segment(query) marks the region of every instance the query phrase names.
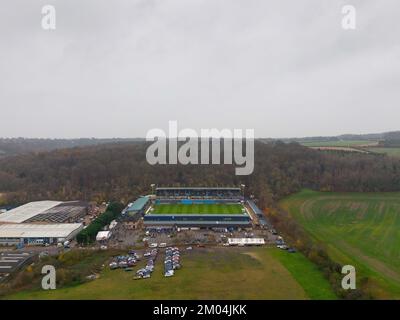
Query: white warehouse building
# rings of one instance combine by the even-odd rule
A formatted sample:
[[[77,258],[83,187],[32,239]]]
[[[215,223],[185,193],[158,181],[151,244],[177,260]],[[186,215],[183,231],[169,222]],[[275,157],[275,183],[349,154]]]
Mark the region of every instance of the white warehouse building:
[[[0,223],[21,223],[40,214],[61,204],[63,202],[53,201],[37,201],[35,202],[31,202],[0,214]]]
[[[0,214],[0,245],[34,245],[55,244],[73,239],[83,228],[82,222],[80,224],[81,219],[86,213],[86,204],[79,202],[41,201],[31,202]]]
[[[29,245],[57,244],[58,242],[62,242],[73,239],[83,228],[82,223],[56,224],[0,224],[0,245],[16,245],[20,244]]]

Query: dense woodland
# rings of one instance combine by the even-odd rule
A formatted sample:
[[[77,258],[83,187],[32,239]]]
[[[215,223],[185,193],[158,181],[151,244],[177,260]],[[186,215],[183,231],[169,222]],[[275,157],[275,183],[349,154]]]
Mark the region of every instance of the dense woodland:
[[[126,202],[139,195],[150,191],[150,184],[154,183],[160,186],[231,186],[243,183],[247,186],[246,194],[254,194],[259,197],[261,206],[304,188],[311,188],[316,190],[347,191],[400,191],[400,160],[383,156],[352,153],[325,153],[309,149],[296,143],[286,144],[280,142],[266,143],[255,141],[255,169],[251,176],[235,176],[234,165],[158,165],[152,166],[147,163],[145,155],[148,144],[144,142],[124,142],[66,149],[8,157],[0,159],[0,193],[6,194],[2,201],[15,204],[33,200],[47,199],[68,200],[91,200],[95,201],[114,200]]]

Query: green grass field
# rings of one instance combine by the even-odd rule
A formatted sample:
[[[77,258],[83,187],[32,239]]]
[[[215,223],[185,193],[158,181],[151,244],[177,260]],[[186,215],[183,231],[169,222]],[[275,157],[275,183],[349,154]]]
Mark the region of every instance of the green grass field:
[[[320,141],[302,142],[301,144],[305,146],[312,147],[353,147],[369,145],[373,145],[377,143],[377,141],[363,140],[342,140],[338,141]]]
[[[366,150],[373,152],[385,154],[388,156],[395,157],[400,157],[400,148],[398,147],[389,147],[391,148],[385,147],[375,147],[373,148],[369,148]]]
[[[341,263],[355,265],[359,280],[363,276],[370,278],[369,287],[374,296],[381,298],[400,298],[400,193],[325,193],[309,191],[304,191],[282,200],[280,205],[290,212],[293,217],[306,229],[313,238],[327,245],[329,253],[333,259]]]
[[[243,206],[239,204],[156,204],[151,212],[153,214],[243,214]]]
[[[134,273],[105,268],[99,279],[72,287],[62,288],[52,291],[46,291],[36,288],[16,293],[5,297],[5,299],[296,299],[336,299],[328,283],[316,266],[299,253],[293,254],[273,248],[262,248],[218,248],[196,249],[182,253],[181,259],[183,267],[173,278],[164,278],[163,273],[163,254],[157,259],[154,273],[150,279],[133,281]],[[135,269],[142,267],[143,261]]]

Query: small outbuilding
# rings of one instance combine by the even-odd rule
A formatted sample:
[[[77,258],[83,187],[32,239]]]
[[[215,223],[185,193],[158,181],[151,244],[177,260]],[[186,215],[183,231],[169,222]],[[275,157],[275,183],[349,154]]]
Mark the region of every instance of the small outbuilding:
[[[111,231],[100,231],[96,236],[96,241],[105,241],[109,239],[110,239],[111,235],[112,235]]]

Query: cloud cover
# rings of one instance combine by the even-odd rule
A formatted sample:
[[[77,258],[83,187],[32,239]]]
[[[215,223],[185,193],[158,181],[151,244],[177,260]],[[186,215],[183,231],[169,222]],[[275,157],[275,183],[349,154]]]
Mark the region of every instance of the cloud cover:
[[[400,107],[400,3],[395,0],[356,0],[351,3],[357,10],[357,30],[345,31],[341,28],[342,6],[349,2],[338,0],[130,0],[3,0],[0,11],[0,137],[144,137],[150,128],[168,128],[168,120],[178,120],[180,128],[253,128],[257,137],[282,137],[377,132],[399,129]],[[57,15],[57,30],[45,32],[41,27],[41,7],[47,4],[55,5]]]

